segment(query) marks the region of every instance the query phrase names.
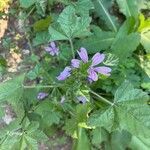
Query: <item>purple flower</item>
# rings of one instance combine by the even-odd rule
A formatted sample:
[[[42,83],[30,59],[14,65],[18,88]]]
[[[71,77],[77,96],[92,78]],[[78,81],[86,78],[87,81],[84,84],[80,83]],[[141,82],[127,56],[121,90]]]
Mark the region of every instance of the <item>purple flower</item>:
[[[79,68],[80,64],[80,60],[76,59],[72,59],[71,62],[71,66],[74,68]]]
[[[78,96],[77,98],[79,102],[79,103],[84,104],[87,102],[87,98],[84,96]]]
[[[50,55],[55,56],[53,55],[58,55],[59,53],[59,49],[56,45],[55,42],[51,42],[46,48],[45,46],[45,49]]]
[[[45,99],[48,95],[48,94],[49,93],[42,92],[38,93],[37,98],[37,99],[41,100]]]
[[[100,54],[98,51],[92,58],[92,62],[87,71],[88,73],[88,79],[90,82],[95,81],[99,80],[98,79],[98,73],[108,76],[110,75],[111,69],[111,68],[103,66],[101,67],[94,67],[96,66],[103,62],[105,58],[105,55],[104,54]],[[79,52],[78,50],[78,53],[80,57],[83,62],[83,63],[87,63],[89,62],[88,57],[87,50],[85,48],[81,48]],[[72,59],[71,62],[72,67],[75,68],[79,68],[80,64],[81,61],[77,59]]]
[[[71,68],[69,67],[65,67],[65,68],[60,74],[57,78],[57,79],[61,81],[61,80],[65,80],[66,79],[71,75]]]

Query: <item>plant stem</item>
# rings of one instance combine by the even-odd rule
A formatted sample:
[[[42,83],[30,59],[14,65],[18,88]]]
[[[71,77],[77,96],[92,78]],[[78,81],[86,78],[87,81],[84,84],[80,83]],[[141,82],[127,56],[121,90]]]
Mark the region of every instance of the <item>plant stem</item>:
[[[36,86],[38,85],[27,86],[23,85],[23,88],[27,89],[38,88],[51,88],[60,87],[58,86],[46,85],[42,85]]]
[[[33,6],[33,7],[29,12],[25,18],[24,21],[29,17],[36,7],[37,6]]]
[[[105,103],[109,104],[110,105],[114,105],[114,104],[105,98],[94,92],[95,91],[90,90],[91,93],[99,98]]]
[[[69,39],[70,44],[72,53],[72,57],[75,58],[75,56],[73,44],[72,39]]]

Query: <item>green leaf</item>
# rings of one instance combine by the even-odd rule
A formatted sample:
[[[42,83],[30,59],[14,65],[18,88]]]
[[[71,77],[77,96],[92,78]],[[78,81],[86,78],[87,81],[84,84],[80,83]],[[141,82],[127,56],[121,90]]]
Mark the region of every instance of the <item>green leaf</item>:
[[[89,30],[88,31],[89,24],[90,26],[91,18],[86,14],[82,15],[81,14],[79,18],[76,14],[77,13],[74,7],[70,5],[65,8],[59,16],[57,22],[57,24],[55,24],[49,27],[50,40],[48,41],[63,40],[69,40],[73,38],[79,37],[83,37],[87,36],[91,34]]]
[[[127,58],[127,57],[132,55],[132,54],[136,49],[140,43],[140,37],[139,33],[132,33],[128,35],[121,35],[121,36],[117,38],[118,39],[114,41],[111,47],[112,53],[118,56],[120,60],[121,61],[125,61],[123,60]]]
[[[20,0],[20,6],[24,8],[28,8],[37,2],[35,1],[37,0]]]
[[[130,16],[137,18],[138,18],[138,9],[137,0],[116,0],[119,6],[121,12],[127,17],[132,17]]]
[[[42,31],[44,32],[39,32],[37,33],[35,38],[33,40],[33,45],[35,46],[48,43],[50,39],[50,35],[49,35],[48,31]]]
[[[23,89],[22,85],[24,80],[24,75],[25,74],[21,75],[12,79],[7,81],[0,84],[0,101],[4,101],[6,100],[12,102],[20,100],[20,97],[21,99],[23,93]]]
[[[34,68],[27,73],[27,77],[31,80],[33,80],[37,78],[39,76],[41,67],[38,63]]]
[[[44,31],[44,30],[48,30],[48,28],[50,24],[52,19],[51,20],[51,16],[49,16],[44,19],[42,19],[34,23],[33,28],[35,32]]]
[[[149,141],[150,139],[148,138],[137,138],[136,136],[132,136],[132,138],[131,142],[128,147],[132,148],[130,149],[142,150],[140,149],[145,150],[149,150],[150,145]]]
[[[111,45],[115,38],[115,34],[114,32],[110,32],[102,31],[100,28],[96,27],[94,28],[93,29],[93,35],[85,39],[81,40],[81,42],[80,42],[78,47],[85,47],[88,51],[88,53],[92,54],[98,52],[102,50],[104,50],[108,49]]]
[[[37,13],[41,15],[41,16],[45,16],[46,8],[47,4],[47,0],[37,0],[36,3],[36,5]]]
[[[9,149],[16,149],[20,150],[29,149],[37,150],[38,148],[38,142],[43,142],[47,140],[48,139],[46,135],[40,130],[39,129],[39,123],[37,122],[32,122],[26,121],[26,117],[23,122],[22,126],[17,122],[15,122],[11,124],[7,127],[2,130],[4,130],[6,131],[2,134],[5,134],[1,144],[0,147],[2,150]]]
[[[90,1],[92,0],[78,0],[78,2],[73,3],[73,5],[75,8],[77,13],[81,14],[82,15],[88,14],[87,15],[89,14],[89,10],[93,9],[94,7],[92,2]]]
[[[134,32],[136,24],[133,18],[128,18],[120,28],[118,33],[117,33],[116,37],[113,42],[111,46],[112,53],[119,57],[120,58],[120,62],[127,58],[128,57],[132,55],[133,51],[135,51],[138,46],[140,43],[140,34],[135,32]]]
[[[108,140],[109,136],[108,132],[104,129],[99,127],[95,129],[92,131],[92,143],[97,146],[98,146],[103,142]]]
[[[55,111],[54,108],[53,104],[52,104],[48,101],[44,101],[35,109],[37,110],[33,111],[41,116],[41,120],[44,127],[46,126],[50,126],[54,124],[58,124],[60,120],[61,116],[59,112]]]
[[[65,8],[61,14],[60,13],[58,20],[56,21],[60,24],[61,28],[65,34],[68,38],[69,39],[77,37],[81,37],[89,35],[90,33],[88,29],[89,25],[91,21],[91,18],[87,15],[82,16],[78,17],[76,14],[75,8],[71,6],[69,6]]]
[[[118,131],[114,131],[116,132],[111,133],[111,137],[110,144],[112,148],[112,150],[125,150],[128,146],[131,140],[131,134],[130,134],[126,131],[124,130],[120,132]]]
[[[57,30],[52,27],[49,27],[50,41],[64,40],[68,40],[68,38],[65,34],[60,31]]]
[[[147,106],[147,102],[149,98],[147,94],[141,90],[137,89],[134,89],[132,85],[127,81],[125,81],[118,89],[115,94],[114,101],[113,105],[109,107],[105,108],[105,110],[101,110],[92,115],[89,120],[90,126],[92,125],[96,127],[103,127],[110,132],[117,129],[127,130],[129,132],[138,137],[143,137],[148,138],[150,133],[150,109],[148,105]]]
[[[112,1],[108,0],[95,0],[93,1],[95,8],[96,12],[97,12],[101,19],[105,21],[106,24],[109,29],[115,32],[117,32],[118,24],[117,26],[118,22],[117,24],[117,18],[113,16],[109,13],[109,10],[112,6]]]

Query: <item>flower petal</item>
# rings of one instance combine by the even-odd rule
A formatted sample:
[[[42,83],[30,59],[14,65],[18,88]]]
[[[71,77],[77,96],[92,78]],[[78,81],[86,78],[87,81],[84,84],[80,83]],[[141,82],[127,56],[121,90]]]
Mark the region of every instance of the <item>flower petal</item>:
[[[88,62],[88,57],[87,50],[84,48],[80,48],[80,52],[79,50],[78,53],[83,62],[86,63]]]
[[[45,47],[45,51],[47,52],[51,52],[52,50],[52,48],[50,47]]]
[[[56,46],[55,42],[51,42],[50,45],[52,48],[56,48]]]
[[[65,67],[64,71],[66,71],[70,72],[71,71],[71,67],[67,66],[68,67]]]
[[[97,73],[101,73],[101,74],[109,76],[111,71],[113,70],[109,67],[103,67],[105,66],[101,67],[95,67],[94,69]]]
[[[38,94],[37,99],[41,100],[45,99],[48,95],[48,93],[41,92],[39,93]]]
[[[98,76],[94,69],[95,68],[89,68],[88,71],[88,75],[89,73],[88,78],[94,81],[97,81],[98,80]]]
[[[71,66],[74,68],[79,68],[80,64],[80,60],[76,59],[72,59],[71,62]]]
[[[51,42],[46,48],[45,46],[45,51],[49,52],[50,55],[55,56],[53,55],[58,55],[59,53],[59,49],[56,45],[55,42]]]
[[[71,68],[69,67],[65,67],[65,69],[61,72],[59,76],[57,77],[56,78],[61,81],[61,80],[65,80],[66,79],[71,75],[70,70],[71,72]]]
[[[95,66],[101,63],[101,61],[102,63],[105,58],[105,55],[103,54],[97,53],[93,56],[92,61],[92,66]]]

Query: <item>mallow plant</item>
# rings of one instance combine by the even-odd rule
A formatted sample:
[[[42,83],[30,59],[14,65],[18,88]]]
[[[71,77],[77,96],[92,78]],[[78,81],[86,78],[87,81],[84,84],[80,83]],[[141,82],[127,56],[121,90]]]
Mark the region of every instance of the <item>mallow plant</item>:
[[[119,0],[105,0],[82,0],[74,1],[70,0],[66,1],[58,1],[32,0],[30,1],[20,0],[19,5],[25,16],[24,22],[30,23],[30,18],[32,18],[34,23],[28,24],[24,26],[26,36],[31,53],[31,55],[25,57],[20,67],[31,66],[25,70],[21,68],[19,72],[9,75],[10,78],[0,83],[0,116],[4,121],[5,111],[5,106],[10,106],[14,114],[13,118],[9,124],[3,124],[0,128],[0,149],[4,150],[7,149],[22,150],[26,149],[33,150],[38,150],[41,143],[48,147],[48,149],[53,149],[53,145],[69,145],[69,149],[78,150],[123,150],[127,149],[136,150],[148,150],[150,146],[150,136],[149,77],[149,51],[150,47],[147,39],[149,39],[149,19],[143,15],[141,10],[147,10],[148,5],[145,5],[146,1],[142,2],[142,6],[138,5],[138,0],[123,1]],[[62,136],[65,140],[60,144]],[[59,11],[55,10],[56,5]],[[55,142],[52,142],[53,138]]]

